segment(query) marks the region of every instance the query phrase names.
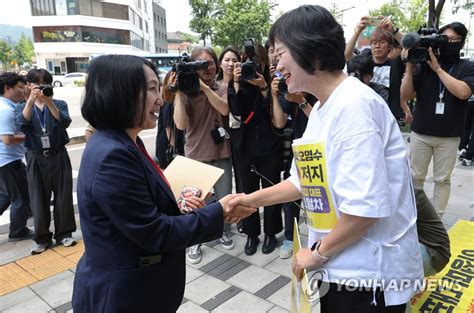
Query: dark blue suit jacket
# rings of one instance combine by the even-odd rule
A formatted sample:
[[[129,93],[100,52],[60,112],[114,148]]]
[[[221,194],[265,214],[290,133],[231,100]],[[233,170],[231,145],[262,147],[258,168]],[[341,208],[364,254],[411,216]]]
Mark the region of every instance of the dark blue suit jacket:
[[[182,301],[185,283],[185,248],[192,245],[221,237],[223,227],[223,214],[221,205],[217,202],[188,215],[180,214],[173,194],[166,183],[126,133],[122,131],[99,131],[92,136],[83,154],[78,180],[77,191],[82,233],[85,245],[85,252],[78,264],[75,276],[72,305],[75,312],[175,312]],[[160,254],[162,261],[147,267],[139,267],[139,258]]]

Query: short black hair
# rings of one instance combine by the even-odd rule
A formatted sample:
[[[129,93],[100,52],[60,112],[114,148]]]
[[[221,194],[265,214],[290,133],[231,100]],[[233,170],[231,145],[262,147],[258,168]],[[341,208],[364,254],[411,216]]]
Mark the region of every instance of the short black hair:
[[[223,50],[219,56],[217,65],[219,69],[217,74],[216,76],[216,80],[219,81],[223,79],[223,71],[221,67],[220,66],[224,57],[224,56],[227,52],[231,52],[236,55],[238,62],[242,61],[241,60],[241,57],[239,52],[236,48],[229,46]]]
[[[22,83],[25,84],[26,82],[24,78],[18,74],[13,72],[4,72],[4,73],[0,75],[0,95],[4,95],[6,85],[7,86],[11,88],[12,88],[18,84],[18,83]]]
[[[39,68],[41,69],[33,69],[28,72],[26,76],[26,80],[31,83],[37,84],[39,85],[44,84],[48,84],[48,85],[52,84],[53,80],[53,78],[51,74],[45,69]]]
[[[462,37],[462,42],[464,42],[467,36],[468,32],[468,31],[464,24],[463,24],[459,22],[453,22],[446,25],[439,29],[438,34],[442,34],[447,28],[451,29],[455,32]]]
[[[98,57],[92,61],[89,67],[87,79],[85,85],[85,94],[83,103],[81,109],[82,116],[95,128],[100,129],[112,129],[121,130],[137,126],[136,116],[141,113],[140,122],[145,118],[145,109],[147,85],[144,70],[144,66],[148,66],[156,73],[156,68],[151,62],[141,57],[129,55],[104,55]]]
[[[375,64],[371,56],[364,54],[366,55],[359,55],[355,56],[348,61],[347,64],[347,73],[350,74],[355,74],[353,75],[361,80],[363,76],[368,74],[372,76]]]
[[[331,72],[344,69],[345,63],[344,51],[345,47],[345,40],[343,30],[328,10],[318,5],[304,5],[282,15],[272,26],[270,30],[269,37],[270,42],[273,46],[276,40],[280,41],[288,47],[291,54],[299,66],[303,68],[307,73],[312,74],[317,70],[327,71]]]

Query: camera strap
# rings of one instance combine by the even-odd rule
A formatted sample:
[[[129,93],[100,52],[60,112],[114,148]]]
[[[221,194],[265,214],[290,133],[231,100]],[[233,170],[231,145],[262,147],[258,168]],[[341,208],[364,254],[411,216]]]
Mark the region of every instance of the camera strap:
[[[443,102],[444,94],[446,88],[442,82],[440,78],[439,80],[439,102],[441,103]],[[456,62],[449,70],[448,73],[450,76],[453,70],[457,64]]]
[[[34,107],[34,114],[37,118],[41,127],[41,128],[43,135],[46,135],[46,124],[48,116],[47,111],[48,110],[46,104],[43,110],[43,112],[38,112],[38,109],[35,104]]]

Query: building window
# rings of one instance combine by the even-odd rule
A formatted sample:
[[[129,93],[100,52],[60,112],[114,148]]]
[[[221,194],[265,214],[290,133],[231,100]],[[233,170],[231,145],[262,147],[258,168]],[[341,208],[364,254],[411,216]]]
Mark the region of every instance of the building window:
[[[145,28],[147,34],[149,31],[149,27],[148,22],[145,22]]]
[[[158,33],[155,29],[154,34],[154,38],[157,39],[158,37]]]
[[[130,36],[129,31],[123,30],[103,28],[84,26],[52,26],[48,27],[33,27],[34,42],[86,42],[130,45]]]
[[[142,50],[143,50],[144,43],[143,38],[138,35],[132,31],[130,31],[131,45]]]
[[[30,0],[32,15],[35,16],[43,16],[56,15],[54,0]]]

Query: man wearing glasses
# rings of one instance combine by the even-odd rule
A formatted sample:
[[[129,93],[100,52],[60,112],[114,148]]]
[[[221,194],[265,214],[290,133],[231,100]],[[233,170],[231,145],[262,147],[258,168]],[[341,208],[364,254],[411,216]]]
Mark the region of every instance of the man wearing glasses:
[[[416,112],[411,128],[412,132],[410,138],[411,152],[410,156],[411,168],[415,189],[422,189],[430,161],[433,156],[433,172],[434,186],[433,203],[437,212],[441,218],[444,213],[448,202],[450,191],[450,177],[455,164],[456,154],[460,139],[463,134],[465,113],[468,100],[474,90],[474,63],[467,60],[460,59],[460,51],[464,44],[468,31],[464,25],[458,22],[453,22],[441,28],[438,33],[447,37],[447,42],[441,45],[439,56],[436,57],[431,47],[428,48],[429,60],[422,63],[415,63],[407,62],[405,76],[402,82],[401,91],[402,101],[417,98],[416,107]],[[401,56],[406,56],[409,51],[403,51]]]
[[[405,67],[400,57],[390,59],[389,56],[396,40],[400,43],[403,35],[399,29],[394,26],[389,18],[379,17],[378,25],[370,36],[370,53],[375,64],[373,77],[370,81],[386,87],[388,94],[388,105],[393,115],[398,122],[407,121],[411,120],[411,112],[406,102],[400,102],[400,87]],[[356,43],[364,29],[370,25],[373,25],[372,18],[364,15],[358,23],[352,36],[346,44],[345,53],[346,62],[350,60],[353,56],[353,51]]]

